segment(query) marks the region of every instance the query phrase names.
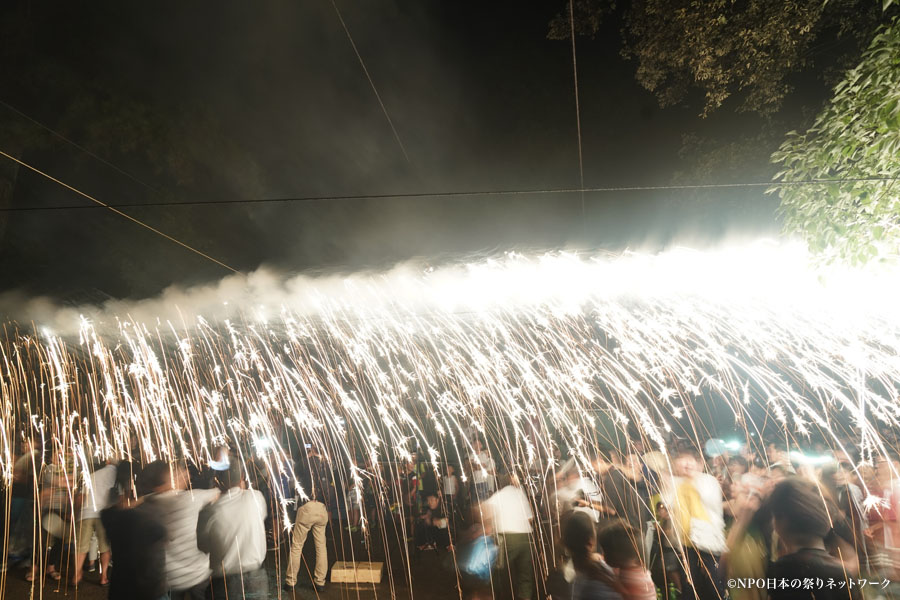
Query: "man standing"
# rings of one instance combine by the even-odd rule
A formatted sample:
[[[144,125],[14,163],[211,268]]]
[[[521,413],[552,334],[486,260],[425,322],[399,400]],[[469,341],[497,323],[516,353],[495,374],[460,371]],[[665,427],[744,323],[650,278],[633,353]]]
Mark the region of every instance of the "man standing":
[[[165,556],[167,580],[172,600],[203,600],[209,583],[210,570],[208,556],[197,547],[197,525],[200,511],[219,497],[219,490],[187,490],[189,472],[182,466],[176,465],[164,476],[160,478],[160,482],[144,500],[147,509],[155,513],[167,531],[168,536]]]
[[[268,600],[267,576],[263,564],[266,554],[265,519],[267,515],[266,500],[259,491],[247,489],[240,463],[232,456],[228,470],[221,473],[219,477],[223,490],[222,496],[214,503],[205,507],[200,514],[198,526],[198,548],[209,553],[209,565],[212,571],[211,596],[214,600],[230,598],[242,598],[246,600]]]
[[[530,535],[532,531],[531,522],[533,515],[529,502],[514,476],[505,473],[499,477],[501,489],[491,496],[484,504],[484,512],[490,526],[500,539],[501,559],[505,561],[510,573],[510,578],[515,597],[521,600],[529,600],[533,597],[534,577],[534,567],[532,559]]]
[[[122,496],[120,502],[102,511],[101,520],[108,537],[111,549],[115,556],[115,570],[110,581],[109,600],[168,600],[165,557],[166,530],[153,511],[145,503],[133,508],[128,508],[134,499],[130,492],[135,488],[130,486]],[[169,466],[161,460],[147,466],[138,478],[138,488],[143,491],[162,487],[169,478]]]
[[[297,576],[302,558],[303,548],[308,534],[312,530],[316,551],[316,560],[314,576],[314,585],[317,592],[324,592],[328,568],[327,549],[325,535],[325,528],[328,523],[328,512],[323,501],[326,497],[322,474],[324,466],[317,457],[308,457],[306,463],[298,468],[298,478],[300,485],[308,499],[298,509],[292,535],[291,549],[285,576],[285,589],[292,593],[297,582]]]
[[[89,475],[85,474],[85,484],[79,496],[81,506],[79,518],[76,525],[77,533],[73,585],[78,585],[82,578],[83,566],[94,534],[97,538],[100,564],[100,585],[105,585],[109,582],[108,577],[108,568],[110,560],[110,550],[106,534],[100,519],[100,512],[110,504],[111,495],[116,484],[117,468],[112,464],[107,464]]]

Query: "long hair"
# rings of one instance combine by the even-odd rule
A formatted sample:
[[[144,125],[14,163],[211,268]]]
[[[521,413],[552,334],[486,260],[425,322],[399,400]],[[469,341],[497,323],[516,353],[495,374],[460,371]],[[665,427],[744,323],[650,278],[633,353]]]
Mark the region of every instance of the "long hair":
[[[592,551],[596,538],[596,532],[593,521],[587,513],[575,511],[569,514],[562,526],[562,541],[571,556],[576,572],[586,578],[604,583],[617,591],[621,591],[621,587],[609,569],[600,561],[595,558]]]

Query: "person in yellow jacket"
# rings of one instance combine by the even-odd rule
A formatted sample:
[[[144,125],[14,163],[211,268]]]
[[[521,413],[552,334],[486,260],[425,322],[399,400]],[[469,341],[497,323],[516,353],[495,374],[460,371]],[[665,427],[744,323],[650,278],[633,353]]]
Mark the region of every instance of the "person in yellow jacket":
[[[687,572],[694,599],[703,600],[718,600],[725,597],[725,589],[720,567],[720,557],[727,550],[724,532],[723,497],[721,487],[716,478],[702,471],[698,457],[690,452],[683,452],[676,457],[673,463],[675,469],[673,511],[676,534],[683,548]]]

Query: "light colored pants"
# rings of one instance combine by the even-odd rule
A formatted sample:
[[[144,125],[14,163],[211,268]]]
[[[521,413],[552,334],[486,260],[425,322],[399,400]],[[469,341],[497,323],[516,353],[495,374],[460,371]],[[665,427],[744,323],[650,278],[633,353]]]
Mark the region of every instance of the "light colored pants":
[[[320,586],[325,585],[328,567],[325,528],[328,523],[328,514],[325,505],[316,501],[309,501],[298,509],[292,535],[291,549],[286,571],[285,583],[290,586],[296,585],[298,572],[302,559],[303,548],[309,532],[312,531],[316,549],[316,558],[314,583]]]

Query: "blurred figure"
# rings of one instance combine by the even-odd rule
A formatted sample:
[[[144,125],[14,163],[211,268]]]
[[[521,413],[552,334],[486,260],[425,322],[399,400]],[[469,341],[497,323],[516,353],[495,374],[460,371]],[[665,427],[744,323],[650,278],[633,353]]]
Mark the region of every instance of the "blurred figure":
[[[528,499],[515,478],[508,474],[502,474],[499,480],[501,488],[484,502],[484,512],[489,521],[487,528],[497,534],[500,540],[500,558],[509,569],[515,597],[521,600],[531,600],[534,590],[534,568],[531,551],[531,522],[533,515]]]
[[[572,600],[622,600],[619,585],[612,571],[596,552],[596,533],[593,522],[588,514],[574,512],[567,517],[562,526],[562,541],[572,559],[575,572],[571,596]]]
[[[328,523],[328,512],[324,502],[327,492],[325,488],[322,461],[316,457],[308,457],[305,463],[298,466],[297,474],[300,485],[307,497],[306,501],[298,508],[295,522],[291,537],[291,548],[285,576],[285,589],[293,594],[297,581],[297,576],[302,560],[303,550],[308,534],[312,531],[316,553],[316,560],[313,583],[317,591],[324,592],[328,568],[327,548],[325,536],[325,528]]]
[[[100,518],[109,540],[111,551],[115,558],[115,568],[110,577],[109,600],[169,600],[166,573],[166,549],[167,533],[157,514],[146,503],[139,504],[133,508],[129,508],[134,502],[134,496],[124,493],[116,503],[101,512]],[[140,474],[135,488],[150,493],[156,489],[162,490],[168,487],[170,478],[169,465],[161,460],[148,465]]]
[[[72,478],[72,474],[67,471],[64,457],[47,447],[45,451],[42,464],[35,466],[40,469],[38,480],[40,490],[38,501],[40,509],[40,530],[37,534],[39,544],[34,548],[35,558],[31,572],[26,576],[26,580],[33,581],[38,578],[39,573],[56,581],[60,580],[64,547],[71,543],[71,508],[69,498],[68,483]]]
[[[660,501],[655,506],[656,520],[647,524],[648,528],[645,540],[645,551],[648,558],[648,566],[656,584],[661,590],[668,590],[673,587],[680,594],[682,590],[682,567],[679,558],[681,551],[681,546],[678,542],[672,520],[664,503]]]
[[[894,455],[880,457],[876,464],[876,479],[882,500],[881,521],[881,530],[878,541],[883,541],[883,547],[894,555],[900,548],[900,522],[898,522],[898,513],[900,513],[900,464]]]
[[[719,570],[719,558],[726,549],[724,532],[723,497],[721,488],[715,477],[702,472],[697,456],[691,452],[681,452],[674,461],[677,478],[676,483],[675,522],[677,531],[684,550],[689,578],[694,597],[700,600],[712,600],[724,597],[725,588]]]
[[[199,550],[209,553],[209,564],[212,574],[209,596],[214,600],[230,598],[242,598],[246,600],[266,600],[268,596],[268,579],[263,565],[266,555],[265,521],[267,514],[266,501],[261,492],[247,488],[240,462],[232,457],[228,470],[221,473],[219,477],[223,492],[217,501],[202,510],[199,517],[197,538]]]
[[[788,580],[812,578],[812,580],[846,582],[847,576],[844,565],[826,551],[825,540],[831,529],[830,519],[820,496],[814,485],[796,478],[782,480],[775,487],[768,501],[774,520],[774,527],[787,552],[771,566],[767,577]],[[773,600],[819,600],[844,599],[854,596],[848,584],[832,588],[826,587],[812,589],[769,589],[769,597]]]
[[[473,446],[478,461],[472,461],[472,479],[474,486],[476,503],[480,503],[485,501],[494,488],[495,468],[495,464],[486,447],[483,440],[480,436],[476,436],[473,441]]]
[[[460,489],[459,478],[456,474],[456,467],[452,464],[447,464],[446,469],[446,474],[442,481],[443,500],[452,525],[454,533],[458,530],[457,526],[459,521],[461,498],[459,493]]]
[[[93,536],[96,535],[100,566],[100,586],[108,583],[108,570],[110,559],[110,550],[107,536],[100,519],[100,512],[108,507],[112,500],[117,478],[117,468],[110,461],[102,467],[96,470],[88,476],[78,499],[81,506],[76,524],[76,550],[72,583],[76,585],[81,581],[84,562],[90,548]]]
[[[202,509],[219,497],[218,489],[199,489],[187,490],[189,474],[186,468],[176,464],[167,469],[152,490],[143,500],[147,510],[153,511],[167,531],[167,541],[165,559],[167,583],[172,600],[202,600],[205,596],[211,572],[207,554],[198,548],[197,531],[199,515]]]
[[[600,530],[598,537],[599,547],[606,563],[613,568],[620,585],[623,600],[656,600],[656,588],[649,571],[645,568],[641,559],[640,538],[634,530],[623,522],[609,525]]]
[[[765,577],[771,559],[772,529],[772,518],[768,508],[763,506],[763,491],[759,488],[746,488],[742,486],[734,500],[734,521],[728,535],[727,543],[728,551],[723,557],[729,579],[757,579]],[[766,600],[767,590],[761,586],[750,589],[737,588],[729,590],[732,600]]]

